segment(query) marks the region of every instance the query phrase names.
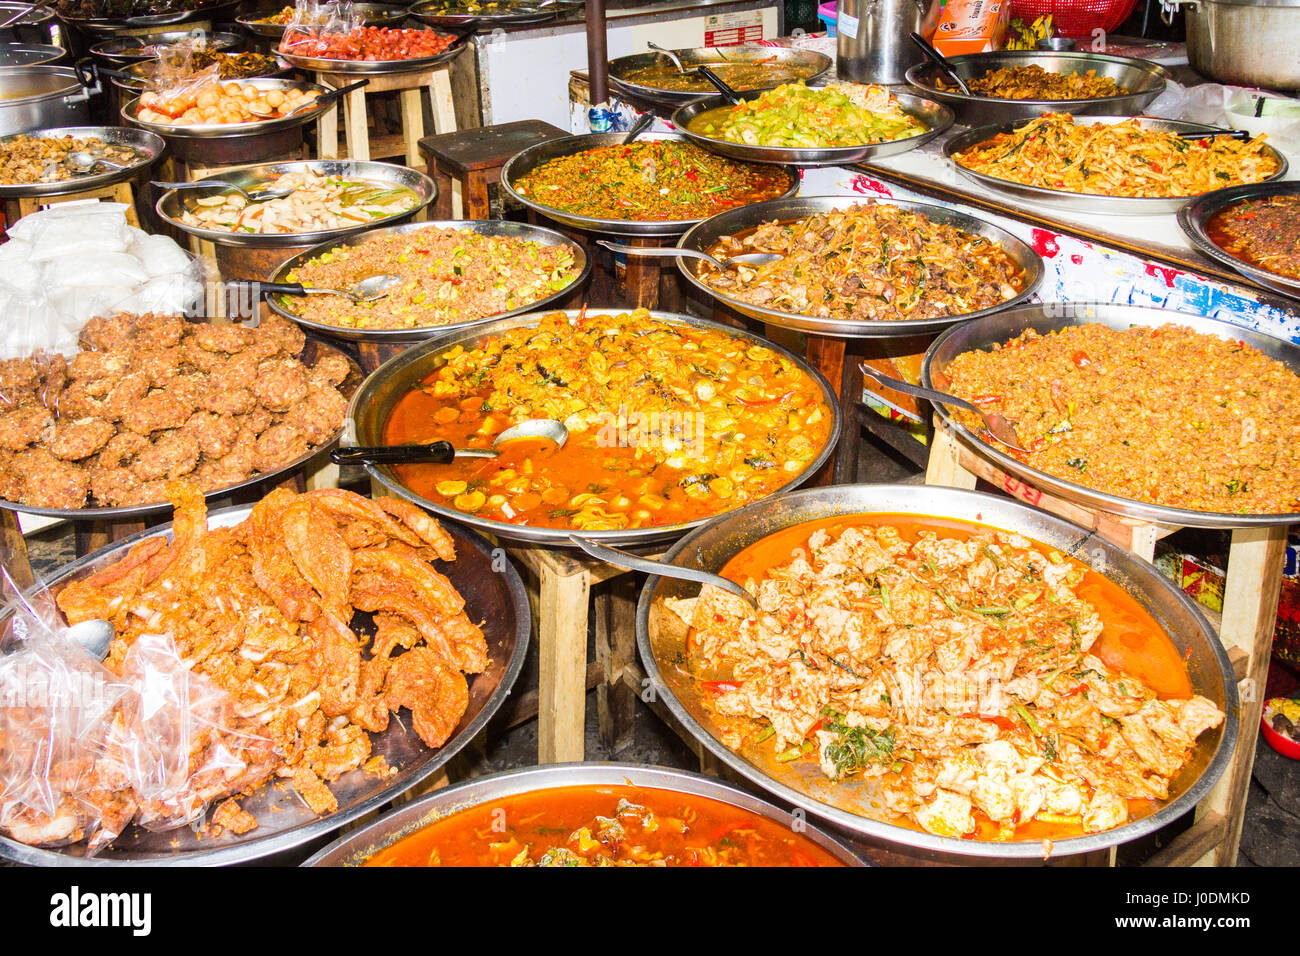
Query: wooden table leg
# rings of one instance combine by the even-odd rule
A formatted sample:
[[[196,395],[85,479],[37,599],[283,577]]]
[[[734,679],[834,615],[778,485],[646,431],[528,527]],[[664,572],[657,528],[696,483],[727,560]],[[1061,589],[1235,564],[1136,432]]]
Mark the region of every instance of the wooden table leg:
[[[346,97],[346,110],[348,157],[355,161],[370,161],[369,134],[365,87],[348,93]]]
[[[428,166],[428,173],[435,182],[437,187],[437,194],[433,206],[433,220],[445,220],[453,218],[461,218],[453,208],[454,190],[452,177],[437,165],[436,160],[431,160]]]
[[[806,356],[811,364],[826,377],[838,399],[843,387],[846,340],[810,334],[807,338]],[[859,437],[856,429],[851,430],[846,428],[830,459],[806,485],[810,487],[825,486],[833,483],[838,461],[842,455],[856,455]]]
[[[74,527],[76,554],[80,557],[146,529],[149,524],[145,521],[99,521],[91,522],[77,521]]]
[[[8,509],[0,509],[0,548],[3,548],[3,568],[14,586],[24,590],[35,584],[35,577],[31,567],[25,539],[22,532],[17,513]]]
[[[431,105],[435,133],[439,134],[457,131],[457,124],[450,81],[450,66],[443,66],[433,71],[429,86]]]
[[[405,139],[405,160],[408,167],[417,168],[420,162],[419,140],[424,137],[424,128],[422,94],[420,89],[411,89],[400,92],[400,107],[402,127],[402,134]]]
[[[487,178],[483,171],[471,170],[465,178],[462,200],[464,208],[464,218],[471,220],[485,220],[490,218],[490,207]]]
[[[586,642],[590,591],[589,577],[585,572],[563,576],[547,566],[540,571],[539,632],[539,691],[538,760],[540,764],[580,761],[584,759],[585,747]]]
[[[596,659],[602,665],[603,680],[598,689],[598,722],[602,744],[612,754],[616,754],[632,744],[633,740],[636,691],[623,680],[625,668],[636,663],[635,609],[637,592],[635,578],[629,574],[610,580],[605,587],[605,593],[597,598]]]

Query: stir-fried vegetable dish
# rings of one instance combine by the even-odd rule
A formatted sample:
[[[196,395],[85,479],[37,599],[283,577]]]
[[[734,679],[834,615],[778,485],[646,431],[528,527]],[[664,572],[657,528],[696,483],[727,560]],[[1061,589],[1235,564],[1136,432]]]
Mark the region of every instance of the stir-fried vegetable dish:
[[[973,94],[992,98],[1038,100],[1059,100],[1090,99],[1124,95],[1130,92],[1108,76],[1098,76],[1095,70],[1071,72],[1051,72],[1036,64],[1024,66],[1005,67],[989,70],[979,77],[968,80],[967,85]],[[946,92],[960,92],[959,88],[939,75],[935,80],[935,87]]]

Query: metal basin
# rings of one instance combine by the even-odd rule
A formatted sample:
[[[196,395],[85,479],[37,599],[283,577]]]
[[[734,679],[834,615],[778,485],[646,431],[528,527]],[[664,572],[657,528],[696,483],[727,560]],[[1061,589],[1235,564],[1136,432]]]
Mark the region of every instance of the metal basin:
[[[1201,736],[1189,762],[1171,783],[1170,797],[1150,813],[1106,832],[1054,841],[1053,857],[1098,851],[1146,835],[1186,813],[1206,795],[1228,765],[1239,735],[1239,703],[1233,670],[1223,646],[1193,602],[1148,563],[1074,525],[1006,497],[932,486],[848,485],[798,491],[760,501],[695,530],[667,552],[664,562],[716,572],[744,548],[784,528],[827,517],[872,514],[930,517],[1008,530],[1083,558],[1134,597],[1160,624],[1185,660],[1194,692],[1212,700],[1227,716],[1222,726]],[[1042,860],[1042,842],[986,842],[941,837],[864,815],[870,809],[871,789],[859,778],[832,784],[811,761],[780,762],[751,746],[737,753],[721,742],[717,725],[702,704],[688,662],[685,624],[662,605],[665,598],[695,596],[699,585],[651,575],[642,591],[637,610],[637,644],[646,672],[671,712],[712,755],[765,791],[855,835],[855,842],[904,852],[912,860],[995,862]]]
[[[84,138],[95,138],[107,144],[127,146],[135,150],[138,156],[135,162],[120,170],[108,170],[90,175],[78,176],[59,182],[0,185],[0,199],[33,196],[51,196],[91,189],[133,178],[151,166],[162,155],[165,145],[160,137],[142,130],[113,126],[79,126],[37,130],[22,134],[37,139]]]
[[[810,84],[824,75],[834,65],[831,58],[817,51],[767,47],[757,44],[743,44],[726,47],[700,47],[674,50],[686,71],[701,66],[755,62],[759,61],[797,72],[803,82]],[[658,105],[679,106],[697,99],[716,96],[716,90],[706,82],[700,90],[693,92],[669,90],[630,78],[638,71],[658,66],[674,69],[672,62],[665,54],[653,51],[619,57],[608,61],[610,85],[625,95]],[[750,87],[748,91],[771,89],[789,80],[776,75],[773,80]]]

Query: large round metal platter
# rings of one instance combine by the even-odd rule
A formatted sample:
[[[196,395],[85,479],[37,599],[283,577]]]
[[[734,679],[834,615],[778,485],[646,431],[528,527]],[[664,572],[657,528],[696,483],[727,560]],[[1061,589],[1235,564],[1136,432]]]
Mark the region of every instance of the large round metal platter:
[[[517,328],[536,328],[544,310],[534,310],[531,314],[485,323],[422,343],[385,363],[362,384],[349,404],[345,443],[360,446],[382,446],[384,425],[397,402],[443,364],[448,350],[471,350],[495,336]],[[821,389],[822,399],[834,421],[826,443],[807,467],[772,494],[794,489],[812,477],[830,456],[840,435],[842,419],[837,397],[824,377],[804,359],[753,333],[692,316],[650,310],[650,316],[661,321],[722,332],[737,339],[772,350],[800,368]],[[461,512],[428,500],[405,487],[392,467],[367,464],[365,469],[392,492],[443,518],[459,521],[500,538],[548,547],[572,547],[570,529],[535,527],[499,521]],[[643,545],[672,541],[693,528],[718,519],[718,514],[689,522],[644,528],[580,532],[584,538],[614,546]],[[584,310],[588,317],[629,311],[612,308]],[[568,309],[565,314],[572,320],[583,313]]]
[[[122,117],[130,123],[168,138],[200,140],[267,134],[303,126],[313,121],[328,110],[335,108],[335,103],[317,104],[284,117],[239,123],[203,124],[165,124],[139,120],[135,114],[140,101],[138,96],[125,102],[120,112]],[[250,85],[263,90],[285,90],[294,89],[314,91],[319,97],[329,91],[312,82],[277,77],[257,77],[237,80],[220,81],[224,84],[234,83],[243,86]]]
[[[930,219],[997,242],[1025,273],[1025,288],[1013,298],[990,308],[967,314],[916,320],[881,320],[859,321],[794,314],[746,303],[723,294],[701,281],[695,269],[701,260],[682,258],[676,260],[680,272],[704,294],[748,317],[772,325],[835,337],[854,338],[882,338],[936,333],[953,325],[993,313],[1028,300],[1034,294],[1044,275],[1043,260],[1030,246],[1001,227],[948,207],[903,200],[826,196],[793,198],[753,204],[723,212],[691,228],[678,242],[678,247],[705,253],[723,237],[750,230],[769,222],[790,222],[833,210],[876,202],[916,212]]]
[[[1300,195],[1300,180],[1231,187],[1202,195],[1182,206],[1177,213],[1177,220],[1184,233],[1197,249],[1261,285],[1281,294],[1294,298],[1300,298],[1300,278],[1290,277],[1269,271],[1245,261],[1226,251],[1211,239],[1207,231],[1209,220],[1232,205],[1249,200],[1255,200],[1284,195]]]
[[[57,63],[67,55],[62,47],[45,44],[18,44],[2,43],[0,47],[0,67],[30,66]]]
[[[259,826],[242,837],[229,831],[216,838],[183,828],[152,832],[131,825],[99,856],[85,857],[83,844],[44,850],[0,836],[0,857],[24,864],[49,866],[176,865],[221,865],[241,863],[286,851],[326,835],[380,807],[435,773],[480,732],[506,700],[524,662],[531,627],[528,597],[518,573],[512,565],[494,562],[492,545],[475,532],[450,523],[444,526],[456,545],[456,561],[436,564],[465,598],[467,613],[482,626],[489,653],[489,668],[479,675],[469,675],[469,705],[453,734],[441,748],[429,749],[415,733],[409,720],[394,718],[384,732],[370,735],[374,754],[384,756],[397,774],[382,779],[356,768],[329,784],[339,803],[338,811],[318,817],[285,782],[272,782],[240,800],[242,807],[257,818]],[[158,534],[171,538],[171,523],[126,538],[68,565],[43,583],[38,593],[52,593],[121,559],[133,544]],[[249,516],[251,505],[212,511],[207,522],[210,528],[235,526]],[[357,621],[364,626],[370,615],[360,614]]]
[[[501,11],[480,13],[458,13],[440,12],[449,5],[443,0],[420,0],[409,9],[409,15],[430,26],[449,29],[456,32],[490,30],[498,27],[530,25],[545,22],[578,9],[583,5],[583,0],[556,0],[544,7],[539,6],[541,0],[521,0],[505,3]]]
[[[691,120],[712,109],[729,106],[729,102],[721,96],[694,100],[673,112],[672,123],[683,135],[708,150],[737,160],[810,166],[847,165],[896,155],[919,147],[945,132],[954,122],[953,112],[946,105],[906,92],[895,92],[903,111],[924,123],[928,131],[913,136],[879,143],[840,147],[794,147],[751,145],[712,138],[692,131],[689,126]],[[764,91],[752,91],[740,94],[744,100],[757,99]]]
[[[1074,325],[1101,324],[1117,330],[1175,324],[1222,339],[1243,342],[1300,374],[1300,350],[1293,344],[1229,322],[1158,308],[1087,302],[1024,305],[954,327],[933,342],[922,363],[921,378],[924,385],[944,391],[948,383],[946,368],[960,354],[974,350],[988,351],[1031,329],[1043,335]],[[934,403],[935,411],[963,444],[1004,471],[1037,488],[1100,512],[1124,516],[1165,525],[1224,529],[1289,525],[1300,522],[1300,513],[1262,514],[1236,514],[1185,510],[1111,495],[1042,471],[986,443],[954,418],[953,410],[943,403]]]
[[[158,53],[152,47],[167,46],[194,39],[194,35],[185,31],[171,31],[143,36],[126,35],[103,40],[90,47],[89,53],[98,60],[109,66],[121,66],[157,59]],[[225,32],[203,34],[204,48],[215,52],[232,50],[246,41],[237,34]]]
[[[383,816],[330,844],[306,861],[303,866],[358,866],[385,848],[450,813],[523,794],[558,788],[591,787],[630,787],[664,790],[713,799],[794,829],[847,866],[864,866],[863,862],[844,845],[811,826],[794,826],[798,817],[719,779],[681,770],[630,763],[584,762],[522,768],[479,777],[436,791]]]
[[[637,237],[667,237],[679,235],[702,220],[622,220],[597,218],[570,213],[541,203],[518,192],[514,185],[518,179],[549,161],[593,149],[619,145],[625,137],[626,132],[580,134],[537,144],[522,151],[507,161],[501,172],[501,185],[511,197],[541,215],[572,228],[594,232]],[[685,137],[672,133],[642,133],[638,140],[671,140],[690,142]],[[790,188],[780,198],[790,198],[799,191],[800,179],[797,170],[787,165],[786,169],[791,181]]]
[[[662,560],[671,564],[717,572],[742,549],[778,531],[810,521],[863,514],[896,515],[923,522],[928,518],[1011,531],[1083,559],[1138,601],[1157,620],[1185,661],[1194,692],[1210,700],[1227,715],[1222,726],[1201,736],[1190,761],[1171,782],[1169,797],[1152,812],[1109,831],[1053,841],[1052,856],[1065,856],[1107,848],[1148,834],[1186,813],[1210,790],[1230,762],[1239,731],[1236,678],[1222,644],[1192,601],[1148,563],[1070,523],[1006,497],[940,487],[886,484],[837,486],[803,490],[757,502],[694,531],[669,550]],[[643,589],[637,609],[638,648],[651,682],[672,713],[709,752],[766,792],[876,844],[906,848],[924,858],[980,857],[990,861],[1044,857],[1042,841],[988,842],[942,837],[865,815],[872,807],[874,787],[860,777],[832,784],[811,761],[777,762],[771,752],[749,744],[738,753],[721,742],[720,729],[701,701],[686,646],[687,626],[663,605],[665,597],[694,597],[700,585],[652,575]]]
[[[997,69],[1036,66],[1055,74],[1082,74],[1093,70],[1097,77],[1108,77],[1130,93],[1099,98],[1051,100],[1013,99],[976,95],[967,96],[958,90],[941,90],[936,85],[936,79],[953,84],[936,66],[927,60],[908,69],[905,78],[924,95],[952,107],[959,123],[971,126],[1017,122],[1050,112],[1130,116],[1138,114],[1163,92],[1171,75],[1164,67],[1146,60],[1087,52],[1005,51],[959,55],[947,58],[958,75],[968,82]]]
[[[228,20],[240,6],[242,0],[222,0],[222,2],[211,3],[195,9],[188,9],[156,14],[141,15],[125,18],[85,18],[57,15],[60,22],[89,36],[110,36],[155,28],[160,29],[192,23],[212,23]]]
[[[811,84],[831,68],[833,60],[824,54],[811,50],[766,47],[758,44],[742,44],[728,47],[701,47],[673,50],[687,71],[702,65],[712,67],[729,64],[759,63],[772,66],[772,78],[750,87],[745,92],[766,90],[796,79]],[[695,100],[716,95],[715,87],[706,83],[699,91],[690,92],[667,89],[631,78],[636,72],[658,66],[676,69],[670,58],[663,53],[653,51],[619,57],[608,62],[610,85],[623,94],[651,103],[676,107]]]
[[[383,60],[354,60],[319,58],[288,53],[277,49],[276,54],[282,61],[299,69],[342,75],[377,75],[398,74],[422,71],[449,61],[465,49],[468,43],[468,36],[460,36],[446,49],[440,53],[432,56],[405,59]]]
[[[361,16],[363,25],[396,27],[408,18],[408,11],[405,6],[381,3],[352,3],[353,14]],[[235,18],[238,24],[254,35],[269,38],[280,38],[287,28],[287,24],[267,23],[245,16]]]
[[[133,519],[169,510],[172,506],[167,500],[147,504],[111,507],[87,507],[74,509],[41,507],[0,499],[0,508],[22,513],[80,521],[121,520]],[[293,472],[307,462],[331,448],[338,442],[342,434],[341,429],[327,441],[292,460],[269,471],[256,473],[240,482],[203,492],[205,498],[210,500],[230,495],[263,483],[273,484],[278,479]],[[310,369],[324,354],[345,354],[325,343],[308,336],[300,361]],[[351,358],[345,355],[348,360],[351,371],[346,379],[337,388],[344,398],[351,398],[364,377],[363,369]]]
[[[33,139],[95,138],[109,145],[128,147],[136,151],[137,159],[122,170],[111,169],[58,182],[0,185],[0,199],[59,195],[87,190],[129,179],[150,166],[161,154],[165,147],[164,141],[154,133],[126,127],[80,126],[46,129],[0,137],[0,145],[20,134]]]
[[[1116,196],[1070,192],[1020,184],[972,170],[956,161],[955,154],[988,141],[998,134],[1014,132],[1022,123],[982,126],[958,134],[943,144],[943,153],[955,171],[975,184],[1014,199],[1043,204],[1059,210],[1121,215],[1158,215],[1175,212],[1192,197],[1165,197],[1149,198]],[[1174,133],[1201,133],[1215,128],[1202,124],[1146,117],[1135,117],[1144,129]],[[1277,173],[1264,182],[1270,182],[1283,178],[1289,168],[1286,157],[1271,146],[1265,145],[1263,150],[1280,164]],[[1086,117],[1086,123],[1116,124],[1129,121],[1129,118],[1113,116]]]
[[[544,309],[570,295],[587,281],[592,265],[581,245],[551,229],[505,220],[432,220],[371,230],[339,240],[329,240],[290,258],[280,266],[268,282],[290,282],[287,276],[308,261],[341,246],[356,246],[382,236],[415,232],[427,229],[462,229],[484,235],[508,237],[536,242],[548,246],[567,246],[573,254],[577,274],[568,286],[544,298],[507,312],[444,325],[391,329],[361,329],[325,324],[300,317],[286,304],[292,297],[274,295],[267,297],[267,304],[276,312],[314,333],[348,341],[378,344],[404,344],[422,341],[482,324]]]
[[[367,182],[392,188],[407,188],[415,194],[417,203],[408,210],[388,217],[325,231],[301,233],[243,233],[205,228],[184,223],[180,217],[185,203],[197,197],[220,195],[220,191],[170,190],[162,195],[156,205],[156,211],[168,224],[190,235],[218,245],[266,247],[275,246],[300,246],[330,241],[374,228],[405,222],[425,208],[437,197],[437,186],[428,176],[414,169],[389,163],[349,160],[314,160],[267,163],[234,168],[204,178],[230,183],[248,190],[273,182],[286,173],[311,171],[320,175]]]

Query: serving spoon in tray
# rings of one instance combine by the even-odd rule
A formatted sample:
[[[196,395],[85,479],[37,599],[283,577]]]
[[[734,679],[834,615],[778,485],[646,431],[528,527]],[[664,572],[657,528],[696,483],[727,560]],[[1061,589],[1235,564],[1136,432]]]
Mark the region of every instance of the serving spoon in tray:
[[[598,244],[614,252],[635,255],[673,258],[680,257],[701,259],[710,263],[720,271],[746,266],[756,268],[783,258],[783,254],[765,253],[747,253],[723,259],[718,258],[703,252],[675,247],[649,247],[631,246],[606,240],[596,240]]]
[[[744,599],[756,612],[759,606],[756,597],[741,585],[717,574],[697,569],[682,567],[640,556],[623,550],[602,545],[576,534],[569,534],[569,541],[594,558],[615,565],[660,576],[712,585]]]
[[[331,452],[331,461],[336,464],[401,464],[424,463],[447,464],[458,458],[494,458],[499,456],[502,444],[525,439],[545,439],[553,442],[561,449],[568,440],[568,429],[563,423],[552,419],[530,419],[518,423],[502,431],[494,440],[491,448],[457,448],[447,441],[437,441],[425,444],[408,444],[385,446],[356,446],[336,449]]]
[[[289,295],[294,296],[317,295],[338,295],[346,298],[354,304],[369,302],[384,298],[398,285],[403,281],[401,276],[393,274],[379,274],[359,281],[346,290],[318,287],[306,287],[299,283],[277,283],[251,279],[227,279],[227,286],[250,288],[255,296],[268,295]]]

